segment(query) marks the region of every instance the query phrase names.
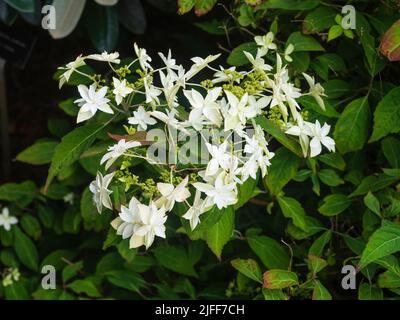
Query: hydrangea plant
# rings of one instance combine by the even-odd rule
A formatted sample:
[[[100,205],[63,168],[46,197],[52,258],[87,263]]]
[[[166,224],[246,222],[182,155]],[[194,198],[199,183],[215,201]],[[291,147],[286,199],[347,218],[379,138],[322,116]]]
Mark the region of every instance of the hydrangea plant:
[[[88,85],[77,83],[80,96],[75,102],[79,107],[76,122],[80,123],[88,121],[100,114],[124,129],[124,134],[108,133],[113,142],[101,157],[100,163],[104,169],[89,186],[99,214],[105,207],[119,214],[110,224],[123,239],[130,238],[130,249],[144,245],[147,249],[153,244],[155,237],[166,238],[165,224],[170,213],[175,212],[188,222],[192,232],[201,224],[205,214],[218,216],[217,212],[247,201],[242,195],[250,180],[257,180],[257,176],[265,177],[274,155],[271,138],[262,127],[271,124],[281,131],[283,143],[299,144],[304,157],[315,157],[322,152],[323,146],[328,151],[335,152],[335,141],[329,137],[330,126],[317,120],[310,122],[296,99],[306,95],[313,96],[321,109],[325,109],[323,87],[307,74],[303,74],[308,89],[302,91],[299,80],[297,87],[292,80],[286,63],[291,61],[289,49],[281,52],[274,42],[274,34],[270,32],[264,36],[256,36],[254,40],[258,47],[255,55],[243,50],[244,55],[250,62],[252,67],[245,70],[211,66],[220,55],[211,55],[205,58],[193,57],[191,67],[187,71],[173,59],[170,50],[167,55],[159,53],[162,63],[160,68],[153,67],[151,58],[144,49],[134,44],[136,58],[124,64],[117,52],[80,56],[74,61],[61,68],[60,87],[76,73],[89,80]],[[105,62],[109,70],[101,74],[87,74],[79,68],[94,60]],[[159,176],[159,180],[149,179],[132,167],[134,161],[146,162]],[[126,195],[125,200],[116,202],[111,199],[112,194],[121,187]],[[201,73],[209,73],[209,77],[200,78]]]

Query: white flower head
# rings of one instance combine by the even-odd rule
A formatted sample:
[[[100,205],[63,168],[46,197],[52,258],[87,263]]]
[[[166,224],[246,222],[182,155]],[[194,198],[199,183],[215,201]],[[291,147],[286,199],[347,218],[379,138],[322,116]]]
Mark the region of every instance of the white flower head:
[[[175,202],[181,203],[190,197],[190,193],[187,188],[188,182],[188,176],[186,176],[175,188],[173,184],[167,183],[157,183],[157,188],[162,195],[156,202],[158,207],[164,206],[166,211],[171,211],[175,204]]]
[[[325,123],[321,128],[321,126],[318,120],[317,120],[315,124],[311,126],[311,132],[312,138],[310,144],[310,157],[314,157],[320,154],[322,149],[322,145],[324,145],[329,151],[334,152],[335,150],[335,141],[331,138],[328,135],[330,130],[330,126],[329,125]]]
[[[129,203],[128,207],[121,205],[121,211],[118,217],[111,222],[112,227],[116,230],[118,235],[121,235],[124,240],[132,236],[135,232],[141,225],[141,220],[139,212],[139,201],[134,197],[132,197]]]
[[[100,54],[93,54],[88,56],[87,58],[89,59],[106,62],[117,64],[120,64],[119,54],[118,52],[110,53],[109,53],[105,51]]]
[[[115,96],[115,98],[117,105],[121,104],[122,100],[128,95],[133,92],[133,89],[127,86],[126,78],[121,81],[114,77],[113,78],[113,84],[114,88],[113,92]]]
[[[77,118],[77,123],[85,121],[91,118],[96,114],[97,110],[102,111],[106,113],[113,114],[113,111],[109,105],[109,99],[105,97],[107,93],[108,88],[105,86],[98,90],[96,90],[96,84],[92,84],[89,88],[84,85],[79,85],[78,90],[82,98],[75,100],[75,101],[80,107]]]
[[[258,47],[257,52],[255,57],[250,53],[246,51],[243,51],[243,52],[247,58],[256,70],[268,71],[272,70],[272,66],[268,65],[262,57],[264,55],[264,51]]]
[[[203,59],[204,58],[199,57],[195,57],[191,59],[194,63],[186,74],[185,78],[188,80],[191,78],[203,69],[208,66],[208,64],[219,58],[220,54],[216,54],[218,55],[210,55]]]
[[[135,42],[134,44],[134,50],[138,58],[140,66],[141,66],[142,70],[147,70],[148,68],[151,69],[151,65],[148,63],[152,61],[151,57],[147,54],[146,49],[142,48],[139,48],[137,44]]]
[[[322,96],[326,96],[325,94],[325,90],[321,85],[320,83],[315,83],[315,79],[305,73],[303,73],[303,75],[305,78],[310,87],[309,94],[314,97],[318,104],[321,108],[323,110],[325,110],[325,104],[323,98],[322,100]]]
[[[209,205],[207,205],[207,199],[201,199],[201,192],[197,189],[196,191],[193,204],[188,210],[182,217],[183,218],[189,220],[190,226],[193,231],[200,222],[200,216],[204,213],[208,211],[212,207]]]
[[[144,205],[139,203],[138,205],[140,218],[140,225],[134,232],[130,239],[130,248],[136,248],[145,245],[146,249],[150,247],[154,241],[156,235],[157,236],[165,239],[165,223],[167,219],[164,207],[158,208],[154,202],[150,202],[149,206]]]
[[[128,150],[132,148],[137,147],[141,145],[141,143],[137,141],[130,141],[126,142],[125,139],[122,139],[112,146],[108,147],[108,152],[103,156],[100,162],[100,164],[106,163],[105,167],[107,171],[111,165],[122,155]]]
[[[268,32],[266,35],[262,36],[256,36],[254,39],[257,44],[257,45],[261,47],[261,51],[263,55],[268,54],[266,53],[270,50],[276,50],[277,48],[276,44],[272,41],[274,41],[274,33],[272,32]]]
[[[96,206],[99,213],[101,214],[103,206],[109,209],[112,209],[112,203],[110,197],[112,191],[108,189],[109,185],[114,177],[115,172],[113,172],[104,176],[99,172],[97,172],[96,178],[89,186],[90,191],[93,193],[93,200]]]
[[[207,198],[207,205],[216,205],[220,209],[225,208],[236,203],[237,201],[236,185],[234,183],[226,184],[224,180],[224,175],[219,175],[215,181],[215,185],[197,182],[192,185],[198,190],[205,193],[208,197]]]
[[[70,78],[74,71],[75,71],[80,67],[87,64],[85,62],[86,57],[82,57],[82,55],[79,55],[74,61],[70,62],[64,67],[60,67],[57,69],[63,70],[67,70],[60,76],[59,81],[59,88],[61,88],[65,82],[68,82]]]
[[[2,210],[2,212],[0,215],[0,226],[3,227],[6,231],[10,231],[11,230],[11,226],[18,223],[18,219],[15,217],[10,215],[9,213],[9,209],[6,207],[5,206]]]
[[[147,126],[156,124],[158,122],[153,118],[151,117],[149,112],[145,111],[144,107],[143,106],[139,106],[137,110],[138,111],[133,111],[133,117],[128,118],[128,123],[130,124],[137,125],[139,129],[143,130],[147,130]]]

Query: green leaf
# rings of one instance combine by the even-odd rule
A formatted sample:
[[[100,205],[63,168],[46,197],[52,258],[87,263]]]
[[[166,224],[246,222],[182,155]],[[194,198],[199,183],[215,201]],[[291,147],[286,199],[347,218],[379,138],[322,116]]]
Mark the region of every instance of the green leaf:
[[[358,299],[361,300],[382,300],[383,298],[383,294],[382,290],[368,283],[362,283],[359,288],[358,293]]]
[[[15,157],[19,161],[35,165],[40,165],[50,163],[54,152],[55,147],[57,146],[57,142],[53,141],[39,141],[34,144],[21,152]]]
[[[4,184],[0,186],[0,200],[20,203],[24,207],[31,203],[37,195],[37,191],[36,186],[32,181],[26,181],[19,184],[15,183],[10,183]]]
[[[341,80],[337,79],[333,79],[328,81],[323,84],[324,90],[325,88],[325,93],[329,99],[336,99],[347,95],[352,91],[352,87],[348,82]]]
[[[368,193],[368,191],[373,192],[375,192],[381,190],[397,181],[400,178],[397,176],[391,176],[384,174],[376,174],[378,175],[374,175],[368,176],[364,178],[356,189],[356,190],[352,192],[349,196],[349,197],[353,197],[362,195]]]
[[[189,276],[197,277],[197,274],[194,268],[192,263],[191,263],[187,253],[183,247],[177,246],[165,245],[161,245],[153,249],[154,255],[157,261],[163,266],[168,269],[181,274]]]
[[[318,41],[313,38],[314,37],[304,35],[299,32],[293,32],[289,37],[286,43],[286,47],[287,46],[291,43],[294,47],[294,52],[303,51],[325,51],[325,49],[320,45]]]
[[[223,22],[216,19],[214,19],[210,21],[198,22],[194,23],[195,26],[208,33],[215,35],[225,35],[226,32],[224,26]]]
[[[118,287],[135,292],[138,292],[141,288],[146,286],[146,283],[144,279],[138,274],[134,272],[125,270],[119,270],[117,271],[113,271],[107,272],[107,278],[109,282]]]
[[[400,250],[400,226],[390,222],[384,220],[382,227],[375,231],[371,236],[361,256],[359,264],[359,269],[366,267],[370,263],[375,261],[378,259],[394,253]]]
[[[235,211],[244,205],[251,199],[256,196],[259,192],[257,188],[258,179],[258,175],[256,180],[251,178],[251,177],[248,179],[242,184],[238,186],[238,200],[236,204],[234,206]]]
[[[94,298],[101,297],[101,294],[98,289],[94,283],[92,279],[88,278],[84,279],[75,280],[67,286],[73,291],[78,294],[82,294],[83,293],[90,297]]]
[[[335,127],[334,134],[334,140],[339,151],[343,154],[352,151],[361,150],[367,140],[369,134],[370,112],[367,96],[355,100],[348,104],[342,113]]]
[[[364,198],[364,204],[373,212],[379,216],[380,216],[380,204],[378,199],[370,192],[368,192],[368,193]]]
[[[324,202],[322,206],[318,208],[318,211],[322,214],[326,216],[334,216],[342,212],[348,208],[351,204],[352,202],[353,201],[346,196],[341,194],[333,194],[327,196],[323,199],[323,203]]]
[[[221,260],[221,256],[223,248],[229,241],[231,239],[234,228],[234,224],[235,212],[232,206],[229,206],[225,211],[220,220],[214,225],[206,232],[206,241],[208,245],[215,255]]]
[[[328,33],[328,37],[327,41],[329,42],[339,37],[343,34],[343,28],[339,25],[335,25],[330,28]]]
[[[272,289],[262,288],[262,292],[265,300],[288,300],[288,298],[286,294],[280,289]]]
[[[197,16],[201,16],[209,12],[214,6],[217,2],[217,0],[196,0],[195,5],[195,13]]]
[[[279,142],[288,149],[300,157],[304,157],[300,146],[298,142],[295,140],[287,136],[276,124],[264,117],[258,117],[255,119],[257,124],[261,126],[266,132],[275,138]]]
[[[91,5],[87,16],[86,24],[89,36],[93,44],[99,52],[107,51],[110,52],[116,47],[119,35],[119,29],[118,12],[116,6],[106,6]]]
[[[322,169],[317,173],[320,180],[326,185],[333,187],[338,186],[342,184],[344,184],[344,180],[340,178],[340,177],[334,170],[330,169]]]
[[[13,227],[14,235],[14,248],[17,255],[19,259],[25,266],[34,271],[38,271],[38,265],[39,261],[38,254],[36,247],[30,238],[23,233],[18,227]]]
[[[263,282],[264,280],[263,286],[264,288],[273,289],[280,289],[289,287],[294,286],[298,284],[298,278],[296,273],[290,271],[274,269],[268,271],[263,274]]]
[[[247,240],[252,251],[258,256],[265,266],[269,269],[273,269],[277,268],[282,269],[286,269],[289,265],[289,261],[290,259],[285,248],[281,245],[275,240],[269,237],[265,236],[248,236]]]
[[[396,274],[389,270],[379,275],[377,283],[380,288],[399,288],[400,286],[400,276]]]
[[[327,230],[319,237],[314,241],[310,248],[308,252],[309,255],[314,255],[319,257],[323,255],[323,252],[325,247],[330,241],[332,237],[332,232],[331,230]]]
[[[342,156],[339,153],[335,152],[333,153],[328,153],[318,156],[318,161],[320,161],[332,167],[342,171],[345,170],[346,166],[346,163]]]
[[[400,99],[400,86],[391,90],[379,103],[374,113],[374,119],[373,132],[369,142],[373,142],[378,140],[384,137],[390,133],[398,133],[400,130],[400,107],[399,103]]]
[[[300,51],[296,52],[293,52],[290,56],[292,59],[293,60],[291,64],[296,71],[300,73],[305,72],[307,71],[310,65],[310,55],[308,52],[304,51]]]
[[[278,195],[282,189],[289,181],[295,177],[301,162],[301,158],[300,158],[285,148],[281,147],[275,152],[275,156],[271,160],[271,165],[268,170],[268,175],[266,175],[265,180],[267,186],[270,191],[272,195]]]
[[[262,284],[263,282],[263,278],[261,270],[256,261],[252,259],[236,259],[231,261],[232,266],[247,277],[253,280]]]
[[[306,34],[311,34],[318,33],[326,29],[335,24],[335,17],[338,12],[330,7],[318,7],[317,9],[307,14],[303,22],[302,30]]]
[[[14,283],[4,288],[5,294],[5,298],[8,300],[29,300],[30,296],[27,289],[21,281],[17,281],[19,282],[12,282]]]
[[[319,280],[314,280],[314,288],[312,296],[313,301],[314,300],[332,300],[332,297],[328,290],[325,288]]]
[[[20,222],[22,228],[25,232],[27,234],[34,239],[37,240],[40,238],[41,234],[41,229],[40,224],[37,218],[31,215],[27,214],[23,215]]]
[[[400,141],[397,139],[393,137],[388,137],[384,139],[383,139],[381,143],[383,152],[390,165],[394,168],[400,168]]]
[[[309,254],[308,257],[308,267],[310,271],[314,274],[316,274],[326,267],[328,265],[327,261],[315,255],[311,254]]]
[[[76,249],[75,251],[71,250],[61,249],[59,249],[52,252],[45,257],[42,262],[40,266],[42,268],[46,265],[52,265],[57,271],[61,271],[67,264],[67,261],[70,261],[74,259],[77,254]]]
[[[313,9],[319,5],[321,1],[317,0],[267,0],[264,5],[267,8],[274,9],[295,10],[293,11],[304,10],[309,10]]]
[[[297,99],[297,100],[305,109],[313,111],[318,113],[327,117],[338,118],[339,118],[340,115],[336,110],[330,103],[329,101],[324,101],[325,106],[325,110],[322,109],[318,104],[314,98],[310,96],[303,96]]]
[[[178,13],[180,14],[184,14],[190,11],[191,11],[194,6],[196,2],[196,0],[178,0],[178,9],[179,7]]]
[[[63,269],[62,274],[62,278],[64,283],[66,283],[71,279],[76,276],[83,267],[83,261],[79,261],[72,264],[69,264]]]
[[[295,199],[293,198],[281,196],[277,198],[278,202],[283,214],[286,218],[288,218],[292,219],[294,225],[301,229],[305,231],[309,231],[308,230],[307,224],[305,219],[306,215],[304,210],[300,203]]]
[[[35,4],[34,0],[4,0],[6,3],[15,9],[21,12],[27,12],[31,13],[34,12]]]
[[[48,175],[46,182],[45,189],[47,189],[54,178],[60,171],[64,167],[70,165],[75,162],[86,149],[88,149],[95,139],[101,132],[105,127],[108,123],[104,124],[89,124],[79,127],[75,129],[69,133],[62,139],[61,143],[57,145],[49,170]]]
[[[248,42],[240,45],[232,50],[227,59],[227,63],[233,66],[242,66],[250,63],[248,59],[244,54],[243,51],[249,52],[250,53],[255,56],[257,49],[258,48],[256,43],[254,42]]]

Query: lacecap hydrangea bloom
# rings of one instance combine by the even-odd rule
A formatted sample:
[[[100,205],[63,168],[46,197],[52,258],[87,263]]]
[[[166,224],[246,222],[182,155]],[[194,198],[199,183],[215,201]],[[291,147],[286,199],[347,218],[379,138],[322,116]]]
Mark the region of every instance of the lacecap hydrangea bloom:
[[[308,95],[314,98],[321,109],[325,108],[323,87],[311,76],[303,74],[304,83],[308,89],[304,92],[293,83],[286,62],[290,62],[293,46],[289,45],[284,52],[280,52],[272,33],[254,38],[258,48],[255,52],[242,52],[249,62],[249,69],[238,70],[234,67],[212,66],[220,55],[211,55],[205,58],[194,57],[190,68],[186,70],[173,59],[170,50],[166,55],[159,53],[161,67],[157,68],[152,65],[153,60],[144,49],[134,44],[135,59],[120,59],[118,52],[97,55],[81,56],[64,67],[60,79],[60,86],[67,82],[74,72],[89,79],[90,84],[82,84],[77,87],[81,97],[76,101],[79,107],[77,122],[93,121],[100,113],[110,122],[118,124],[125,134],[116,134],[109,132],[115,142],[102,154],[101,163],[104,167],[90,186],[94,201],[99,212],[106,208],[114,211],[117,216],[111,223],[117,234],[130,241],[131,249],[142,245],[149,249],[156,237],[166,238],[165,224],[171,211],[179,210],[181,218],[187,221],[192,230],[201,225],[202,215],[213,210],[222,210],[237,203],[240,186],[248,180],[266,176],[274,154],[269,145],[271,138],[259,123],[260,118],[267,118],[291,139],[298,139],[304,157],[315,157],[325,150],[335,151],[335,142],[329,137],[330,125],[309,121],[298,100],[302,96]],[[110,71],[106,76],[83,73],[80,68],[91,60],[101,61],[109,65]],[[188,140],[197,140],[206,147],[196,153],[197,158],[183,157],[181,152]],[[146,176],[142,170],[135,171],[134,161],[141,161],[158,173],[159,180]],[[170,156],[167,161],[149,154],[149,150],[157,145]],[[126,203],[115,202],[112,193],[123,188]],[[152,139],[152,133],[155,129],[164,133],[164,139]],[[200,78],[202,72],[210,76]],[[186,148],[190,152],[197,148]]]

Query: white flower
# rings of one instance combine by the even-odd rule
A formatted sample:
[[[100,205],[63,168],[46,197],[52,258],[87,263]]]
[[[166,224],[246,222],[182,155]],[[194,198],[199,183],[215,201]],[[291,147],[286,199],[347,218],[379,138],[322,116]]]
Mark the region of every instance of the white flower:
[[[325,106],[322,96],[326,96],[324,92],[325,92],[324,88],[319,83],[315,83],[315,79],[305,73],[303,73],[303,75],[305,78],[310,87],[309,94],[314,97],[318,104],[321,108],[323,110],[325,110]]]
[[[115,172],[113,172],[104,176],[99,172],[98,172],[94,181],[92,181],[89,187],[90,190],[93,194],[93,200],[96,205],[98,212],[101,213],[103,205],[107,208],[112,209],[112,203],[110,197],[112,191],[108,189],[108,187],[112,180]]]
[[[212,80],[212,81],[215,85],[216,83],[232,81],[239,83],[240,82],[240,78],[239,77],[235,79],[232,72],[235,71],[236,71],[236,67],[234,67],[234,66],[227,69],[226,69],[221,66],[220,67],[220,71],[216,71]],[[239,74],[244,74],[244,72],[236,72]]]
[[[207,199],[201,199],[201,192],[198,190],[196,190],[195,196],[193,204],[189,209],[182,217],[183,218],[189,220],[190,224],[192,230],[194,230],[199,223],[200,221],[200,215],[204,213],[209,210],[212,206],[207,206]]]
[[[262,58],[263,54],[263,50],[259,49],[258,49],[255,57],[250,53],[246,51],[243,51],[243,52],[250,62],[253,65],[254,69],[259,70],[268,71],[272,70],[272,66],[269,65],[265,63],[264,59]]]
[[[85,61],[86,57],[82,57],[82,55],[79,55],[75,60],[67,64],[66,67],[60,67],[57,69],[63,70],[67,70],[60,76],[59,81],[59,88],[61,88],[65,82],[68,82],[73,72],[79,68],[80,67],[86,64]]]
[[[148,54],[147,56],[146,50],[142,48],[139,48],[137,44],[135,42],[134,44],[134,49],[137,56],[139,60],[139,63],[142,69],[145,70],[148,68],[152,69],[149,63],[149,62],[153,61],[152,60]]]
[[[146,103],[148,103],[155,104],[153,103],[160,104],[158,96],[162,93],[162,91],[154,86],[154,85],[148,83],[148,77],[146,77],[142,80],[144,80],[144,84],[146,100]]]
[[[192,185],[198,190],[205,193],[208,196],[207,201],[207,205],[216,205],[220,209],[225,208],[236,203],[237,201],[236,187],[235,183],[225,184],[225,182],[222,175],[219,175],[216,180],[214,185],[203,183],[196,182]]]
[[[91,118],[96,114],[97,110],[102,111],[106,113],[113,114],[113,111],[109,105],[108,106],[109,99],[105,97],[107,93],[108,87],[103,87],[96,92],[96,85],[92,84],[89,88],[84,85],[79,85],[78,90],[82,98],[75,100],[75,101],[80,107],[77,118],[77,123],[87,120]]]
[[[140,142],[136,141],[130,141],[126,142],[125,139],[121,139],[115,145],[111,146],[108,148],[108,152],[103,156],[100,162],[100,164],[106,163],[105,167],[107,171],[111,165],[122,155],[129,149],[140,146],[141,144]]]
[[[328,136],[330,130],[330,126],[329,125],[325,123],[322,128],[321,126],[318,120],[317,120],[315,124],[311,126],[311,134],[313,137],[310,143],[310,157],[314,157],[320,154],[322,149],[322,148],[321,144],[325,146],[329,151],[335,151],[335,143],[333,139]]]
[[[143,106],[139,106],[137,111],[133,111],[133,117],[128,118],[128,122],[129,124],[138,125],[138,129],[147,130],[147,125],[152,125],[156,124],[156,120],[150,117],[150,114],[146,111],[145,110]]]
[[[251,95],[251,96],[248,97],[248,108],[246,111],[246,116],[249,120],[249,118],[253,118],[257,115],[261,114],[264,108],[266,108],[270,103],[272,99],[272,96],[264,96],[260,98],[257,101],[255,97]]]
[[[276,50],[277,48],[276,44],[274,42],[273,44],[274,38],[274,33],[272,32],[268,32],[266,35],[262,36],[256,36],[254,39],[258,46],[260,46],[263,54],[264,56],[268,51],[269,50]]]
[[[11,225],[17,224],[18,220],[16,217],[12,216],[9,215],[9,210],[6,206],[2,209],[2,213],[0,215],[0,226],[2,226],[6,231],[10,231],[11,229]]]
[[[167,217],[165,214],[165,207],[157,208],[154,202],[150,202],[149,206],[144,205],[139,203],[138,205],[141,225],[135,231],[130,240],[130,248],[136,248],[145,245],[146,249],[150,247],[154,241],[155,236],[165,238],[165,224]]]
[[[163,53],[160,52],[158,53],[168,70],[172,70],[173,69],[178,70],[179,67],[176,64],[176,60],[171,58],[171,49],[170,51],[169,49],[168,54],[166,58]]]
[[[139,207],[137,206],[141,203],[133,196],[129,203],[128,207],[121,205],[121,211],[118,217],[111,222],[111,224],[116,231],[117,234],[122,236],[123,239],[126,239],[132,236],[135,232],[141,225],[141,220],[139,212]]]
[[[100,54],[93,54],[88,56],[88,58],[94,60],[107,62],[111,63],[118,64],[120,63],[119,54],[118,52],[110,53],[108,53],[105,51]]]
[[[205,173],[206,176],[211,176],[215,175],[220,167],[226,171],[229,167],[230,162],[231,158],[231,155],[226,152],[227,146],[227,141],[225,141],[225,142],[218,146],[212,145],[206,142],[206,146],[208,150],[212,157],[212,158],[208,163]]]
[[[188,134],[188,132],[184,127],[185,123],[180,123],[175,117],[175,116],[177,112],[176,108],[171,110],[165,110],[165,113],[164,113],[160,111],[154,111],[150,112],[150,115],[165,123],[168,126],[181,131]]]
[[[225,115],[225,124],[224,129],[225,131],[232,130],[241,130],[246,123],[247,119],[251,118],[251,117],[255,116],[252,109],[248,107],[248,100],[249,96],[247,92],[242,96],[240,100],[233,94],[229,91],[225,91],[229,104],[229,109],[228,114]]]
[[[204,59],[200,57],[195,57],[191,59],[194,63],[186,74],[185,78],[188,80],[198,73],[210,63],[215,60],[221,55],[219,54],[215,55],[210,55],[208,56]]]
[[[292,125],[284,132],[287,134],[297,136],[299,137],[300,144],[303,152],[304,157],[307,157],[309,145],[309,137],[312,135],[311,130],[312,123],[302,121],[298,121],[298,125]]]
[[[173,184],[167,183],[157,183],[157,188],[162,196],[155,202],[158,207],[164,206],[166,211],[171,211],[175,204],[175,201],[179,203],[184,201],[190,196],[190,192],[187,188],[188,182],[188,176],[186,176],[175,188]]]
[[[74,204],[74,193],[71,192],[67,194],[63,197],[64,202],[69,204],[72,205]]]
[[[189,116],[189,121],[195,121],[203,115],[207,119],[213,124],[218,126],[221,124],[222,118],[220,113],[218,104],[216,101],[222,89],[219,87],[213,89],[208,92],[205,98],[197,91],[193,89],[190,91],[184,91],[184,94],[189,101],[193,109]],[[202,128],[200,128],[194,128],[198,130]]]
[[[122,100],[128,95],[133,92],[133,89],[127,86],[126,78],[121,81],[114,77],[113,78],[113,84],[114,88],[113,92],[115,96],[115,98],[117,105],[121,104]]]

